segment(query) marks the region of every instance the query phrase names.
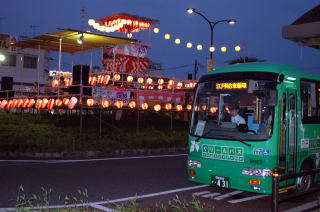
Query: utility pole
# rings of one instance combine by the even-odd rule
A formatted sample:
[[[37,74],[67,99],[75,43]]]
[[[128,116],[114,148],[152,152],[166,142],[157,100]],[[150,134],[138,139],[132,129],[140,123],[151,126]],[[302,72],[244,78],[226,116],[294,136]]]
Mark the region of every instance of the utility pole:
[[[197,78],[198,66],[198,64],[197,59],[195,59],[194,70],[194,80],[198,79]]]

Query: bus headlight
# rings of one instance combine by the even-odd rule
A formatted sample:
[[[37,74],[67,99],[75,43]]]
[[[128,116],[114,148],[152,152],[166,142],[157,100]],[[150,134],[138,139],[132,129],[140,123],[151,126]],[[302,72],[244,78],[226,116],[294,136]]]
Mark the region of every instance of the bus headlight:
[[[258,176],[267,177],[272,175],[272,170],[270,169],[265,169],[249,168],[243,168],[242,173],[244,175],[254,176]]]
[[[189,166],[193,168],[201,168],[201,162],[193,160],[188,160],[188,166]]]

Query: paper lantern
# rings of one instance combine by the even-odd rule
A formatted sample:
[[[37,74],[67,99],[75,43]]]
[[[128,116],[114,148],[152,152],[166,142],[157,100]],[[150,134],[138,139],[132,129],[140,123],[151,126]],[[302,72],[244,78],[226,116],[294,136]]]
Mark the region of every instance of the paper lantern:
[[[138,79],[138,83],[142,84],[143,82],[144,84],[144,78],[143,77],[139,77]]]
[[[162,85],[158,85],[158,89],[161,90],[163,89],[163,86]]]
[[[160,104],[156,104],[155,106],[154,104],[154,110],[158,112],[159,110],[160,112],[161,108]]]
[[[41,106],[42,109],[46,108],[47,105],[49,100],[46,98],[45,97],[42,101]]]
[[[56,106],[60,107],[62,104],[63,103],[61,99],[56,99],[55,102],[55,106]]]
[[[143,103],[142,105],[141,103],[141,107],[143,110],[147,110],[148,108],[148,104],[147,103]]]
[[[168,82],[168,86],[169,85],[173,86],[174,85],[174,81],[173,80],[169,80]]]
[[[69,109],[73,109],[77,103],[78,101],[79,100],[75,97],[72,97],[69,102],[68,107]]]
[[[123,102],[119,100],[115,102],[115,106],[119,109],[123,107]]]
[[[133,76],[129,76],[131,75],[127,76],[127,80],[128,82],[132,82],[133,80]]]
[[[187,48],[192,48],[192,44],[193,43],[189,42],[186,44]]]
[[[197,44],[197,50],[200,51],[204,48],[203,47],[200,43],[198,46]]]
[[[183,87],[183,83],[182,82],[178,82],[176,86],[177,89],[181,89]]]
[[[188,104],[186,107],[186,108],[189,112],[192,108],[192,105]]]
[[[97,77],[95,76],[90,76],[89,79],[89,84],[93,86],[95,86],[97,82]],[[90,79],[91,77],[91,81]]]
[[[236,46],[235,47],[235,51],[239,52],[241,49],[242,48],[238,45]]]
[[[170,34],[166,33],[164,36],[164,38],[168,40],[169,38],[170,40]]]
[[[0,106],[1,109],[5,108],[8,103],[8,101],[6,100],[2,100]]]
[[[168,89],[172,89],[174,87],[172,85],[168,85],[167,88]]]
[[[159,28],[154,28],[153,31],[155,33],[159,33]]]
[[[88,106],[93,106],[94,104],[94,99],[90,98],[89,99],[88,98],[86,102]]]
[[[114,81],[119,81],[121,77],[120,74],[115,74],[113,78]]]
[[[176,44],[180,44],[181,42],[182,41],[178,38],[176,38],[175,41]]]
[[[211,113],[216,113],[217,111],[217,107],[211,107],[210,110]]]
[[[102,107],[104,108],[108,108],[110,104],[110,101],[109,101],[105,99],[103,100],[102,101]]]
[[[30,99],[28,103],[28,108],[29,108],[33,107],[36,102],[34,99]]]
[[[22,107],[24,100],[22,99],[18,99],[18,102],[16,107],[18,108]]]
[[[64,98],[63,100],[63,104],[67,106],[68,106],[70,100],[68,99],[70,98]]]
[[[17,106],[18,100],[17,99],[13,99],[12,102],[12,108],[15,108]]]
[[[177,111],[182,111],[183,108],[182,105],[176,105],[176,107],[175,107]]]
[[[152,84],[153,81],[152,78],[148,78],[147,80],[147,84]]]
[[[167,110],[171,110],[172,108],[172,104],[170,103],[166,103],[165,106],[166,111]]]
[[[207,110],[207,106],[205,105],[201,105],[201,110],[206,111]]]
[[[8,104],[7,105],[7,109],[9,109],[9,110],[13,108],[13,100],[9,100]]]
[[[51,98],[48,103],[47,106],[47,107],[49,110],[53,109],[53,108],[55,104],[55,100],[52,98]]]
[[[104,78],[103,83],[105,85],[107,85],[109,83],[110,79],[110,75],[106,75]]]
[[[64,81],[65,86],[70,86],[71,84],[71,80],[67,78],[65,78]]]
[[[212,52],[216,51],[215,50],[215,47],[211,46],[210,48],[209,46],[209,51]]]
[[[161,85],[165,82],[164,81],[161,77],[159,80],[158,78],[158,84]]]
[[[129,107],[132,109],[136,107],[136,102],[134,101],[130,101],[129,103]]]
[[[104,76],[103,75],[99,75],[98,78],[98,80],[97,80],[99,84],[102,84],[104,79]]]
[[[30,100],[28,99],[24,99],[23,102],[22,107],[25,108],[27,107]]]
[[[149,90],[153,90],[155,88],[151,85],[149,86],[148,87]]]
[[[40,109],[42,104],[42,99],[37,99],[37,100],[35,104],[36,109]]]
[[[226,52],[227,51],[227,47],[226,46],[222,46],[221,48],[221,52]]]
[[[54,79],[52,82],[52,87],[57,87],[59,84],[59,80],[58,79]]]

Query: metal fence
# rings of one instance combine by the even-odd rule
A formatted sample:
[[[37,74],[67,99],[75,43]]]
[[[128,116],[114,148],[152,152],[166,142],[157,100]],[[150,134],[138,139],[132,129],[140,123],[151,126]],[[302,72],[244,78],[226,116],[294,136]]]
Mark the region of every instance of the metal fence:
[[[314,170],[303,171],[299,173],[294,174],[284,175],[275,174],[273,175],[272,196],[272,212],[278,212],[279,210],[279,204],[284,202],[307,194],[314,193],[320,191],[320,188],[316,188],[316,187],[310,189],[306,191],[300,192],[296,192],[283,197],[279,197],[279,192],[284,189],[279,188],[279,183],[282,181],[290,179],[295,179],[298,177],[310,175],[314,175],[318,173],[320,173],[320,169],[312,169]],[[312,209],[320,208],[320,205],[316,206],[307,210],[314,210]]]

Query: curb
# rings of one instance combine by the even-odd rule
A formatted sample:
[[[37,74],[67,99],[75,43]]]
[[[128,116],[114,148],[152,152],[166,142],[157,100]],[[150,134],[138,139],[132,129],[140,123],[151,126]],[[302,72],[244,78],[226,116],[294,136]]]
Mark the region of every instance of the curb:
[[[161,148],[159,149],[125,149],[119,150],[101,151],[97,151],[75,152],[49,152],[43,153],[21,152],[0,152],[0,158],[5,159],[12,159],[21,158],[25,159],[29,158],[36,159],[65,159],[88,158],[97,158],[101,157],[122,156],[147,155],[156,154],[173,154],[175,153],[184,154],[188,153],[187,148]]]

